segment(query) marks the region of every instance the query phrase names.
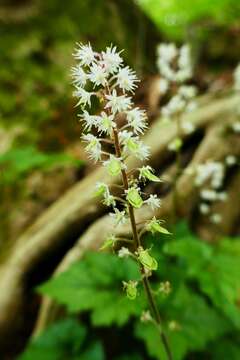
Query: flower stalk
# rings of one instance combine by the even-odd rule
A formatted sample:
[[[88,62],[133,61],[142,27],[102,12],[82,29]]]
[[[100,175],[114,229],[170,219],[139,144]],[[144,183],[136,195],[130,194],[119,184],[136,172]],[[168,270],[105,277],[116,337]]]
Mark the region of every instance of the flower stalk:
[[[111,194],[107,184],[98,183],[95,195],[102,196],[104,205],[113,207],[114,212],[110,214],[117,226],[129,220],[131,225],[133,245],[133,252],[123,246],[118,252],[119,257],[131,256],[138,262],[141,278],[153,321],[159,332],[168,360],[173,360],[169,344],[163,329],[160,315],[153,292],[150,285],[149,278],[158,266],[157,260],[152,257],[149,249],[144,249],[141,239],[144,229],[153,233],[158,232],[168,234],[167,230],[159,224],[162,223],[154,217],[138,232],[135,214],[135,209],[141,208],[145,204],[153,210],[161,205],[157,195],[152,194],[145,200],[145,194],[141,190],[141,181],[161,181],[154,173],[150,166],[144,166],[138,169],[128,169],[125,160],[130,154],[142,160],[146,160],[149,155],[149,148],[139,139],[139,135],[143,133],[147,127],[145,111],[133,106],[132,98],[126,94],[135,92],[138,80],[136,74],[128,66],[123,68],[123,60],[115,47],[108,47],[105,52],[98,53],[94,52],[91,46],[79,44],[74,57],[79,61],[78,66],[73,68],[73,78],[76,89],[74,93],[78,98],[78,103],[82,108],[82,117],[87,133],[81,137],[86,141],[86,149],[91,159],[101,162],[110,176],[122,176],[122,198],[117,197]],[[135,299],[138,293],[138,281],[131,280],[127,282],[123,281],[123,286],[127,296],[131,301]],[[100,104],[104,109],[99,116],[88,113],[87,108],[91,109],[91,101],[93,96],[100,100]],[[113,247],[117,240],[112,234],[102,248]],[[104,143],[109,145],[114,144],[114,153],[104,151]],[[124,119],[124,124],[119,127],[118,120],[120,114]],[[138,177],[133,177],[133,173],[139,173]],[[88,91],[84,88],[89,85]],[[96,131],[100,136],[95,136]]]
[[[142,280],[145,292],[151,311],[152,316],[155,321],[160,333],[161,339],[165,348],[169,360],[172,360],[172,356],[168,341],[166,336],[162,329],[162,322],[160,314],[154,298],[154,295],[151,288],[148,278],[145,273],[145,269],[143,265],[140,264],[140,269],[142,276]],[[138,248],[142,246],[141,240],[137,230],[136,222],[135,218],[134,209],[132,205],[128,203],[128,208],[131,225],[133,235],[134,245],[134,249],[136,252]],[[113,131],[114,137],[114,142],[115,150],[117,157],[121,158],[121,150],[119,142],[118,133],[116,129]],[[125,170],[122,168],[122,180],[125,190],[127,191],[129,186],[128,183],[128,178]]]

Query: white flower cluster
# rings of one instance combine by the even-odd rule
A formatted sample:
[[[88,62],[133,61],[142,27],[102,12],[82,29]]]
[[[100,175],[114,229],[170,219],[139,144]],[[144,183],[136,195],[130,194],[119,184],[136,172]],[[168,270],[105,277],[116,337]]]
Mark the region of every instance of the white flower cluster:
[[[174,93],[167,104],[162,109],[162,115],[166,118],[170,118],[185,112],[192,112],[197,106],[196,102],[194,99],[197,92],[195,86],[184,84],[191,79],[193,72],[191,57],[191,53],[189,45],[184,45],[179,49],[173,44],[160,44],[157,49],[157,64],[161,77],[159,84],[160,93],[164,95],[168,93],[171,94],[171,90],[174,89]],[[192,123],[186,120],[181,122],[180,126],[183,133],[188,134],[192,133],[194,131],[194,127]],[[171,143],[170,150],[175,150],[174,144]]]
[[[125,128],[122,132],[121,140],[121,144],[124,148],[124,155],[132,154],[143,160],[147,158],[149,154],[149,148],[139,140],[139,135],[143,133],[147,127],[146,121],[147,117],[145,111],[137,107],[133,107],[132,98],[126,94],[128,92],[133,93],[137,86],[138,79],[134,71],[129,68],[128,66],[124,67],[122,58],[116,48],[112,46],[107,47],[106,51],[98,53],[93,50],[90,44],[86,45],[78,44],[74,56],[79,63],[72,68],[73,83],[75,87],[74,96],[78,98],[77,106],[81,106],[82,110],[81,119],[84,125],[84,129],[89,132],[93,129],[97,130],[98,134],[112,136],[112,130],[116,127],[115,118],[118,113],[124,113],[126,120]],[[83,134],[83,139],[87,144],[86,149],[91,159],[95,161],[102,160],[103,151],[101,139],[91,133]],[[104,111],[99,115],[91,115],[88,111],[91,107],[94,96],[104,101]]]
[[[179,50],[175,44],[163,44],[158,45],[157,51],[158,57],[157,61],[157,65],[162,76],[169,82],[177,82],[182,83],[190,79],[192,75],[192,68],[190,48],[187,44],[183,45]]]
[[[223,183],[225,175],[226,165],[220,162],[212,161],[197,166],[196,170],[195,185],[203,188],[200,192],[200,196],[201,200],[199,207],[199,211],[204,215],[210,215],[210,222],[217,224],[221,222],[221,215],[216,213],[211,214],[211,204],[216,201],[227,201],[227,193],[220,190],[222,189]],[[227,159],[226,162],[227,165]]]
[[[124,160],[128,155],[132,155],[142,160],[149,158],[149,147],[142,142],[139,136],[142,135],[147,128],[147,117],[146,112],[138,107],[133,107],[132,97],[128,93],[134,93],[137,86],[138,80],[135,72],[123,64],[123,60],[120,54],[114,46],[107,47],[105,51],[99,52],[95,52],[90,45],[78,44],[74,56],[77,61],[77,65],[72,68],[73,83],[75,87],[74,96],[78,98],[77,105],[81,107],[81,114],[79,115],[83,123],[85,132],[82,136],[82,140],[86,143],[86,150],[92,160],[101,162],[110,176],[119,176],[123,171],[127,170]],[[115,225],[124,224],[128,217],[127,207],[120,211],[116,206],[119,199],[112,195],[107,185],[103,183],[97,183],[95,195],[102,196],[104,205],[113,206],[113,212],[109,215],[113,218]],[[124,193],[126,203],[130,204],[134,207],[139,208],[144,203],[148,205],[154,210],[160,206],[160,201],[156,195],[150,195],[148,199],[143,200],[141,196],[141,191],[136,187],[131,187]],[[121,155],[117,153],[113,154],[104,150],[104,142],[107,141],[116,145],[116,135],[118,138],[118,144],[120,149]],[[144,178],[153,181],[159,181],[149,166],[138,170]],[[96,115],[90,113],[93,99],[98,100],[103,109],[100,113]],[[119,128],[118,121],[118,117],[120,113],[124,121],[123,125]],[[124,250],[118,255],[123,256]]]

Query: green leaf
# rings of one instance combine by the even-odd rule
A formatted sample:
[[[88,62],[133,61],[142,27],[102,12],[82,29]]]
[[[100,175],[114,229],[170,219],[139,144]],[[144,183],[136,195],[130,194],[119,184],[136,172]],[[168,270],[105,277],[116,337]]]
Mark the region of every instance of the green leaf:
[[[9,183],[17,180],[27,173],[35,169],[46,169],[50,168],[54,166],[73,165],[82,166],[84,162],[77,161],[69,156],[65,154],[57,153],[45,153],[38,151],[35,147],[31,146],[24,147],[14,148],[5,153],[0,156],[0,164],[3,169],[2,174],[2,178],[4,182]]]
[[[75,320],[71,319],[67,319],[58,322],[51,326],[42,334],[32,342],[29,345],[22,355],[20,355],[19,360],[63,360],[67,359],[80,360],[104,360],[103,350],[101,345],[98,341],[87,346],[85,345],[86,329]]]
[[[163,249],[164,253],[171,256],[176,256],[180,258],[181,262],[185,262],[185,267],[188,274],[193,276],[198,274],[198,272],[212,259],[213,250],[210,246],[196,238],[186,234],[184,238],[177,239],[173,241],[166,243]]]
[[[240,339],[238,339],[235,344],[232,340],[224,339],[224,338],[219,340],[215,343],[211,345],[212,352],[213,356],[212,359],[215,360],[223,359],[232,360],[239,360],[240,358],[240,348],[239,343]]]
[[[186,276],[197,281],[202,292],[210,298],[214,305],[230,319],[236,327],[240,329],[240,311],[238,305],[240,294],[240,262],[239,260],[240,246],[238,241],[223,239],[218,246],[211,246],[197,238],[189,232],[183,233],[179,236],[176,232],[176,240],[166,244],[163,249],[165,254],[178,257],[182,267],[185,267]]]
[[[215,306],[225,314],[233,323],[240,330],[240,310],[239,306],[240,292],[240,265],[239,256],[235,256],[232,254],[223,253],[219,252],[220,253],[215,253],[204,272],[202,268],[202,270],[198,275],[198,280],[202,291],[211,299]]]
[[[183,360],[189,351],[204,350],[208,342],[214,340],[220,336],[225,332],[229,330],[229,324],[215,309],[210,307],[204,299],[200,296],[195,294],[183,285],[175,293],[171,300],[165,300],[169,303],[163,314],[168,318],[168,326],[165,324],[164,330],[168,337],[174,360]],[[161,342],[159,333],[156,327],[151,323],[137,323],[135,329],[135,335],[139,338],[143,339],[150,355],[157,359],[164,360],[168,360]],[[172,321],[177,324],[174,329],[171,330],[170,325]]]
[[[234,0],[218,0],[209,2],[208,0],[195,0],[193,7],[191,0],[181,0],[181,3],[177,0],[137,0],[137,3],[157,26],[161,32],[165,32],[169,37],[176,39],[181,39],[185,37],[186,32],[196,24],[200,24],[204,19],[208,18],[211,26],[211,19],[214,24],[228,24],[230,20],[236,19],[237,15],[239,12],[239,3]],[[208,27],[204,26],[197,29],[201,33],[207,32]]]
[[[115,359],[118,360],[143,360],[143,357],[141,355],[137,354],[133,353],[135,354],[129,354],[121,356]]]
[[[122,281],[138,280],[140,276],[137,264],[131,259],[119,259],[116,255],[105,253],[94,253],[89,253],[79,262],[71,266],[68,271],[59,275],[41,286],[39,290],[43,293],[53,298],[60,303],[66,305],[70,312],[91,311],[91,318],[94,325],[107,325],[116,324],[120,326],[126,323],[130,316],[139,316],[143,308],[143,300],[139,295],[134,302],[128,299],[125,294],[122,287]]]

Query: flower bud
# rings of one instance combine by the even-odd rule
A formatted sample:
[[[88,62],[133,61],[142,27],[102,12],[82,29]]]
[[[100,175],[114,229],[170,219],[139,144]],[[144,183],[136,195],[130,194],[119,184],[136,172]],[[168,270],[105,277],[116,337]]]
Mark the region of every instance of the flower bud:
[[[110,156],[110,159],[104,163],[106,165],[108,173],[112,176],[116,176],[120,174],[122,168],[120,159],[117,158],[113,156]]]
[[[100,250],[105,250],[105,249],[113,247],[114,243],[117,241],[117,237],[116,239],[115,235],[110,235],[104,242],[102,246],[101,245]]]
[[[161,182],[161,181],[158,177],[153,174],[152,169],[150,166],[143,166],[143,167],[139,169],[140,173],[140,178],[144,178],[149,180],[152,181],[157,182]]]
[[[137,294],[137,284],[139,284],[135,281],[130,280],[129,282],[123,282],[123,285],[126,292],[127,297],[131,300],[134,300],[136,298]]]
[[[151,232],[153,234],[157,233],[170,234],[170,232],[162,226],[161,225],[161,221],[157,220],[156,217],[153,217],[151,221],[148,222],[146,226],[146,230]]]
[[[156,259],[155,259],[149,254],[148,250],[144,250],[143,248],[139,248],[138,251],[138,258],[141,263],[146,269],[151,270],[157,270],[158,266]]]
[[[142,206],[143,202],[143,201],[139,193],[137,188],[133,187],[128,190],[127,191],[127,196],[126,198],[129,203],[135,208],[140,208]]]

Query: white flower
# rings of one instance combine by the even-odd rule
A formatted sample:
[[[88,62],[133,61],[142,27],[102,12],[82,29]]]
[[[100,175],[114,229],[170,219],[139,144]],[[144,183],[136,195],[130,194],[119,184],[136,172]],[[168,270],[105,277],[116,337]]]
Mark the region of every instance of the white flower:
[[[160,207],[161,203],[160,199],[157,197],[158,196],[154,194],[154,195],[151,194],[149,198],[146,200],[144,202],[151,207],[152,210],[156,210],[155,209]]]
[[[108,101],[105,107],[106,108],[111,108],[111,109],[114,114],[117,112],[123,112],[128,111],[132,104],[131,99],[131,98],[124,95],[118,96],[116,90],[114,89],[111,95],[106,95],[106,97]]]
[[[195,129],[195,128],[192,122],[191,121],[187,121],[185,120],[181,122],[181,127],[184,133],[187,134],[191,134]]]
[[[221,223],[222,219],[222,218],[221,214],[215,213],[211,215],[210,220],[213,224],[217,224]]]
[[[79,60],[80,60],[80,64],[83,65],[89,66],[95,59],[95,55],[90,44],[86,45],[81,44],[77,44],[78,48],[77,48],[75,53],[73,54],[76,59]]]
[[[189,68],[187,68],[183,70],[179,70],[176,74],[176,78],[175,76],[176,81],[180,82],[181,83],[185,82],[186,81],[192,77],[192,70]]]
[[[163,106],[161,110],[161,113],[163,117],[164,115],[164,119],[161,121],[165,121],[163,122],[166,123],[166,124],[170,122],[171,119],[170,118],[171,114],[172,116],[171,112],[167,106]]]
[[[106,71],[101,65],[95,63],[94,62],[90,68],[90,72],[88,75],[89,78],[91,82],[98,86],[101,85],[105,85],[106,81],[106,79],[108,75]]]
[[[122,248],[118,251],[118,256],[121,258],[128,257],[132,254],[131,253],[128,249],[129,248],[124,247],[120,247]]]
[[[196,101],[191,101],[188,103],[187,104],[185,108],[185,112],[191,112],[197,109],[198,105]]]
[[[240,90],[240,65],[239,63],[234,72],[234,88],[237,92],[238,91]]]
[[[169,87],[169,81],[167,79],[163,78],[162,78],[160,79],[159,79],[158,83],[159,89],[161,94],[164,95],[167,91]]]
[[[228,155],[225,159],[226,164],[229,166],[235,165],[237,161],[237,160],[236,156],[232,155]]]
[[[125,130],[121,131],[120,131],[118,135],[119,135],[120,144],[121,143],[123,143],[132,138],[133,138],[133,134],[134,136],[133,132]]]
[[[169,43],[171,44],[167,44],[163,43],[159,45],[157,49],[158,55],[161,58],[167,63],[173,62],[171,61],[177,56],[178,52],[177,48],[176,48],[175,44]]]
[[[119,68],[123,60],[120,56],[120,52],[118,53],[117,54],[117,49],[114,45],[114,47],[110,46],[111,47],[107,47],[106,51],[102,53],[103,64],[105,69],[108,74],[112,74],[116,72]]]
[[[179,113],[183,111],[186,104],[185,100],[179,95],[176,95],[172,97],[168,103],[163,109],[165,109],[165,110],[161,112],[165,115],[173,115]]]
[[[219,162],[210,161],[209,163],[199,165],[196,169],[196,175],[195,184],[198,186],[202,185],[205,182],[210,179],[212,179],[211,182],[211,186],[215,188],[217,188],[221,186],[223,181],[224,175],[224,165]]]
[[[145,160],[149,158],[150,154],[150,150],[149,146],[146,145],[140,141],[139,144],[138,148],[135,152],[135,156],[141,160]]]
[[[171,287],[171,283],[168,281],[163,281],[165,282],[161,282],[159,288],[158,292],[159,291],[161,293],[165,295],[169,295],[170,294],[172,290]]]
[[[108,187],[105,183],[101,182],[97,182],[96,185],[95,197],[96,196],[103,196],[103,203],[108,206],[115,206],[116,204],[116,202],[114,196],[110,194],[109,188]]]
[[[128,123],[133,129],[136,134],[140,133],[142,134],[147,127],[146,120],[147,116],[145,111],[138,108],[133,108],[133,109],[128,111],[127,114],[127,119]]]
[[[141,315],[140,320],[142,322],[148,322],[153,321],[152,317],[149,310],[145,311],[143,311]]]
[[[112,127],[113,129],[116,125],[114,121],[114,117],[113,115],[109,115],[102,111],[101,116],[96,116],[96,125],[100,133],[102,133],[100,132],[106,133],[110,135],[111,133]]]
[[[73,66],[71,70],[71,74],[73,79],[73,83],[77,86],[80,87],[84,87],[86,84],[88,77],[88,76],[85,72],[80,65],[76,65],[78,66]]]
[[[124,211],[120,211],[116,208],[114,208],[114,213],[110,213],[109,216],[112,217],[116,226],[118,225],[122,225],[122,224],[126,223],[127,219],[126,216],[126,212]]]
[[[96,125],[96,116],[92,115],[90,115],[85,109],[81,115],[82,119],[85,123],[85,129],[89,130],[87,131],[91,130],[92,127]]]
[[[136,87],[137,87],[136,82],[138,82],[139,81],[134,71],[129,68],[129,66],[127,66],[125,67],[120,69],[117,75],[116,76],[117,80],[116,85],[117,85],[124,91],[129,91],[133,92]]]
[[[201,203],[199,207],[199,210],[201,214],[205,215],[209,213],[210,209],[209,205],[204,203]]]
[[[202,199],[210,201],[215,201],[217,198],[217,194],[215,190],[207,189],[205,189],[201,191],[200,195]]]
[[[237,121],[232,124],[232,128],[235,133],[240,133],[240,121]]]
[[[187,43],[180,48],[179,53],[178,64],[180,71],[186,71],[186,74],[188,71],[191,77],[192,68],[191,55],[191,53],[190,47]],[[184,79],[187,80],[187,79],[188,78]]]
[[[120,141],[123,145],[124,147],[124,151],[126,154],[130,152],[131,153],[141,160],[143,160],[148,158],[150,153],[149,149],[150,148],[141,141],[139,139],[136,135],[135,138],[132,133],[127,131],[124,131],[120,133]]]
[[[218,200],[222,201],[226,201],[228,196],[226,192],[219,192],[217,195]]]
[[[101,144],[99,139],[93,135],[89,133],[82,136],[83,141],[87,142],[89,144],[86,146],[86,150],[89,154],[91,159],[95,161],[97,161],[101,159]]]
[[[192,76],[192,66],[190,49],[189,45],[184,45],[178,50],[174,44],[160,44],[157,50],[158,55],[157,64],[160,74],[169,81],[175,83],[177,82],[182,83],[187,80]],[[162,83],[163,94],[167,91],[168,83]],[[188,91],[187,95],[190,93]]]
[[[170,81],[175,81],[176,75],[175,71],[173,71],[173,70],[170,66],[165,60],[160,57],[159,57],[157,61],[157,65],[160,73],[163,77]]]
[[[179,94],[185,98],[188,99],[190,99],[196,96],[196,93],[197,91],[195,86],[183,85],[181,86],[180,86],[179,90]]]
[[[77,90],[72,94],[76,97],[80,99],[76,105],[77,106],[81,105],[86,106],[86,105],[91,106],[91,97],[93,94],[92,92],[88,92],[82,88],[81,87],[77,87]]]
[[[211,184],[212,188],[217,189],[221,187],[223,182],[223,174],[219,173],[215,173],[217,174],[214,174],[213,179],[212,177]]]

